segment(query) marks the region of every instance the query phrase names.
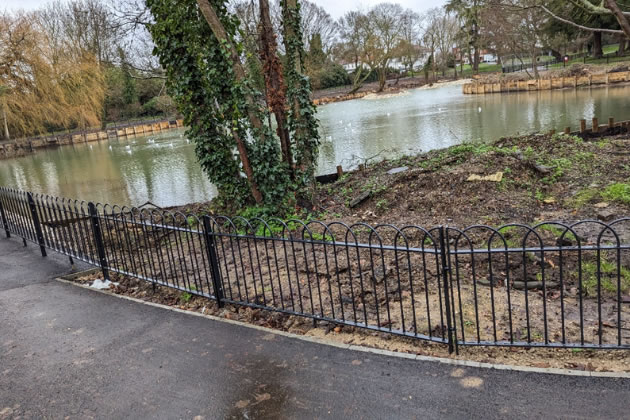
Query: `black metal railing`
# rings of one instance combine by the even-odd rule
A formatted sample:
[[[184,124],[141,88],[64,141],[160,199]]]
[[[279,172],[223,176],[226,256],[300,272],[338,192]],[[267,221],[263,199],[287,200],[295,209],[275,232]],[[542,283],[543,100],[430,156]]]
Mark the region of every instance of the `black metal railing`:
[[[112,272],[216,300],[219,305],[227,303],[271,310],[339,324],[448,344],[452,352],[460,345],[485,345],[543,347],[630,348],[630,218],[612,222],[584,221],[571,224],[548,222],[530,226],[513,224],[497,228],[474,226],[463,229],[441,226],[430,229],[414,226],[404,226],[331,223],[233,218],[96,204],[0,188],[0,217],[7,236],[16,235],[39,246],[43,255],[50,249],[101,268],[106,279]]]

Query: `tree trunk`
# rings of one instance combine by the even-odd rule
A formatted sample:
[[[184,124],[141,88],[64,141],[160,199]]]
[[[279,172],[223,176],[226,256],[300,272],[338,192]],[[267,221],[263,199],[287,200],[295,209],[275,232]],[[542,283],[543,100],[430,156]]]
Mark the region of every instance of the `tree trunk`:
[[[480,48],[477,47],[479,46],[475,46],[474,55],[474,62],[473,69],[476,74],[479,72],[480,56]]]
[[[618,39],[619,47],[617,52],[617,56],[621,56],[620,57],[625,55],[626,45],[626,39],[625,35],[619,35]]]
[[[280,141],[283,159],[291,169],[291,178],[295,179],[295,166],[292,158],[290,135],[286,123],[287,119],[286,112],[286,86],[283,79],[282,66],[277,55],[277,46],[269,11],[269,4],[268,0],[260,0],[260,17],[261,21],[260,40],[260,54],[266,86],[266,101],[268,105],[274,113],[277,125],[276,131]]]
[[[203,14],[213,33],[219,42],[228,46],[233,69],[236,80],[241,83],[246,83],[246,78],[245,73],[237,51],[235,47],[231,42],[226,31],[214,10],[207,0],[196,0]],[[233,136],[236,142],[243,168],[249,182],[252,195],[258,204],[262,203],[263,199],[262,195],[255,181],[253,171],[249,159],[246,147],[244,142],[237,133],[233,130]],[[246,98],[248,105],[248,113],[249,119],[253,127],[257,129],[262,129],[263,123],[253,111],[255,104],[254,99],[248,94]]]
[[[600,32],[594,32],[593,35],[593,47],[592,54],[593,58],[594,58],[598,59],[603,57],[602,40],[602,33]]]
[[[630,39],[630,18],[624,14],[615,0],[605,0],[605,7],[611,10],[613,14],[617,20],[621,28],[628,39]]]
[[[378,70],[379,82],[379,87],[378,92],[382,92],[384,90],[386,83],[386,76],[387,72],[386,68],[384,69],[382,68]]]
[[[559,51],[552,49],[551,52],[553,57],[558,61],[562,61],[562,55]]]
[[[4,131],[4,136],[5,140],[10,140],[10,135],[8,127],[8,119],[6,111],[6,100],[4,100],[2,106],[3,125]]]
[[[363,86],[363,84],[365,81],[370,75],[372,71],[371,70],[367,72],[363,78],[361,78],[362,68],[363,67],[357,67],[357,69],[355,72],[355,76],[353,79],[353,87],[350,92],[347,93],[351,95],[355,93]]]
[[[281,2],[283,9],[283,22],[285,51],[287,55],[292,58],[293,66],[292,70],[295,74],[295,82],[297,85],[292,88],[301,90],[311,87],[306,83],[302,82],[303,67],[300,34],[298,29],[294,29],[294,23],[296,28],[300,28],[300,23],[297,0],[285,0]],[[293,97],[293,113],[297,126],[295,136],[296,147],[302,154],[296,163],[297,168],[301,171],[305,171],[313,167],[317,157],[313,149],[309,144],[313,139],[309,138],[309,127],[313,122],[307,111],[309,107],[303,108],[300,102],[299,94],[296,93]]]

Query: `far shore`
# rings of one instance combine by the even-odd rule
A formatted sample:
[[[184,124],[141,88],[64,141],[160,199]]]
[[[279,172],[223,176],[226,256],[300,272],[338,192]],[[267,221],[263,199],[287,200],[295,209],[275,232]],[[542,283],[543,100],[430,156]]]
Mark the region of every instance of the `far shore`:
[[[447,79],[427,83],[424,77],[411,77],[407,78],[402,78],[398,80],[389,80],[383,92],[378,92],[378,83],[375,82],[363,85],[356,93],[350,93],[353,87],[347,86],[330,89],[314,91],[312,96],[316,105],[324,105],[330,103],[340,102],[368,97],[373,98],[379,96],[391,95],[414,89],[433,89],[447,86],[460,85],[470,82],[470,79],[465,79],[453,80]]]

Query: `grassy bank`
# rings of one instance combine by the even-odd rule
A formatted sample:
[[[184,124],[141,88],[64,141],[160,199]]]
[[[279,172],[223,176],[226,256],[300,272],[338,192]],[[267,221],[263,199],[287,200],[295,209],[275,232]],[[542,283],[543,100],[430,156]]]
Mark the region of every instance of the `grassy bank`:
[[[369,223],[419,224],[425,226],[448,224],[463,226],[480,223],[494,225],[516,222],[531,223],[542,220],[573,220],[596,217],[604,213],[622,216],[630,211],[630,162],[627,151],[630,136],[626,133],[587,139],[573,136],[536,134],[522,137],[504,138],[491,143],[464,144],[416,156],[404,157],[394,161],[383,161],[364,170],[350,174],[334,184],[319,187],[318,203],[325,220],[342,219],[347,222],[363,221]],[[485,176],[501,172],[501,182],[483,181],[467,181],[471,175]],[[354,209],[348,204],[364,191],[370,191],[370,197]],[[392,176],[387,172],[396,167],[408,167],[406,171]]]

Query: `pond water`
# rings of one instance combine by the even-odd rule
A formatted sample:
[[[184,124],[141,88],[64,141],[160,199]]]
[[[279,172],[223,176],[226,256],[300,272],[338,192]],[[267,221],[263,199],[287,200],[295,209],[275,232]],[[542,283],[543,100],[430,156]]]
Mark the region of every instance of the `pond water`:
[[[556,129],[560,132],[565,126],[579,127],[579,119],[597,117],[603,122],[611,116],[619,120],[630,119],[630,86],[485,95],[462,95],[460,85],[434,89],[410,91],[397,96],[357,100],[326,105],[318,108],[322,138],[318,168],[320,174],[335,172],[335,167],[340,164],[346,169],[351,169],[366,159],[378,159],[446,147],[467,141],[492,140],[504,136]],[[0,161],[0,185],[61,196],[126,205],[140,205],[149,201],[161,207],[208,200],[216,195],[216,190],[203,173],[196,160],[193,144],[185,138],[183,130],[174,130],[155,135],[43,149],[29,156]]]

